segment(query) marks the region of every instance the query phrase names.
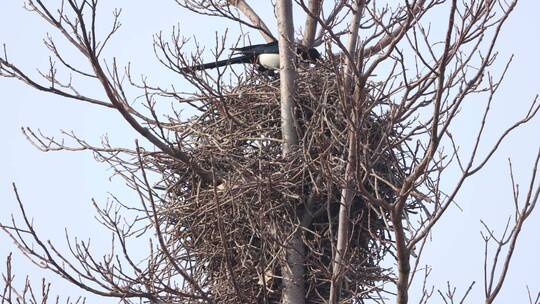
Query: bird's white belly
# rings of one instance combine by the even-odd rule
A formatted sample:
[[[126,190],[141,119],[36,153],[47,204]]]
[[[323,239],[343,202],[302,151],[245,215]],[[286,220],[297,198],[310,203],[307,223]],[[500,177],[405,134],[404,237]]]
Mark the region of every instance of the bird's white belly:
[[[260,54],[258,58],[259,60],[259,64],[268,69],[279,69],[280,65],[279,54]]]

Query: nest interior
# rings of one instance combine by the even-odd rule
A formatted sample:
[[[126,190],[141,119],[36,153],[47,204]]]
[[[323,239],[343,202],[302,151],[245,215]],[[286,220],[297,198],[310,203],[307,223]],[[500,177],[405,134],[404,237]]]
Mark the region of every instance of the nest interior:
[[[281,295],[281,267],[284,263],[284,252],[293,230],[300,229],[305,248],[305,285],[309,303],[326,303],[329,293],[332,257],[335,250],[339,204],[344,187],[353,189],[354,196],[349,216],[350,224],[349,237],[350,241],[343,265],[343,277],[340,297],[344,302],[368,298],[375,285],[388,279],[389,273],[378,265],[393,246],[385,212],[370,203],[369,196],[392,202],[396,195],[384,181],[398,186],[405,170],[398,146],[392,144],[395,125],[385,119],[384,111],[374,111],[385,102],[372,98],[368,90],[361,115],[358,121],[355,142],[358,148],[357,184],[347,185],[345,175],[352,106],[346,102],[340,90],[340,81],[333,70],[312,67],[300,70],[297,81],[294,112],[299,145],[287,157],[282,154],[279,79],[252,77],[224,90],[222,96],[206,99],[203,112],[178,126],[182,133],[182,144],[195,159],[201,160],[203,166],[214,174],[214,183],[201,181],[182,165],[178,165],[168,180],[168,191],[162,214],[170,239],[178,245],[177,259],[187,265],[200,284],[222,303],[257,302],[277,303]]]

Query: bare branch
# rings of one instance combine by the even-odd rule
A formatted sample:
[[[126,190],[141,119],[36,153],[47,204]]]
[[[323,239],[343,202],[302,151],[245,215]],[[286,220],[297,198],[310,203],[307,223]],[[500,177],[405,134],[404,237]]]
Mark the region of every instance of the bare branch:
[[[255,11],[249,5],[245,0],[229,0],[230,3],[236,7],[240,11],[250,20],[252,24],[258,28],[260,33],[267,42],[275,41],[275,38],[271,34],[271,32],[266,25]]]

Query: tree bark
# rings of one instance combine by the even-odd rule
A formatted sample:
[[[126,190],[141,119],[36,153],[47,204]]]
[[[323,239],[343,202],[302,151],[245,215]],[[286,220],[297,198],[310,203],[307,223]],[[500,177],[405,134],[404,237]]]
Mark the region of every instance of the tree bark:
[[[345,172],[346,180],[346,184],[341,192],[341,196],[338,220],[338,229],[336,250],[334,259],[332,265],[332,278],[331,282],[329,303],[334,304],[338,303],[340,290],[340,280],[342,269],[343,261],[346,251],[349,238],[349,213],[351,202],[354,196],[354,186],[356,166],[356,134],[355,130],[349,130],[349,143],[347,164]]]
[[[303,44],[304,46],[309,48],[313,46],[316,32],[317,28],[317,19],[308,14],[305,25]],[[320,14],[321,0],[310,0],[308,7],[309,11],[312,15],[317,16]]]
[[[340,285],[343,261],[346,254],[349,234],[349,214],[351,202],[354,197],[355,179],[357,151],[357,138],[358,136],[356,127],[359,117],[358,113],[352,113],[353,128],[348,130],[349,134],[349,142],[347,162],[345,173],[345,181],[346,183],[341,191],[341,196],[338,220],[338,230],[336,250],[332,266],[332,278],[331,282],[329,303],[334,304],[339,302]],[[361,13],[365,4],[365,0],[358,0],[353,3],[353,15],[349,30],[349,37],[347,45],[347,50],[350,56],[348,57],[344,76],[343,96],[349,99],[348,103],[352,111],[357,112],[359,98],[355,101],[351,97],[351,88],[354,78],[353,69],[357,69],[357,58],[356,54],[358,33],[361,15]],[[363,89],[358,85],[355,94],[357,97],[362,95],[357,91]]]
[[[349,53],[350,57],[348,57],[346,66],[344,80],[345,78],[345,83],[344,87],[345,91],[345,96],[349,96],[349,93],[354,73],[353,69],[357,68],[358,62],[356,54],[359,27],[362,11],[365,5],[365,0],[358,0],[353,3],[353,14],[351,22],[349,29],[349,37],[347,45],[347,50]]]
[[[294,52],[294,27],[292,13],[292,5],[291,0],[279,0],[277,3],[277,13],[279,36],[280,73],[281,112],[281,127],[283,142],[283,154],[286,155],[290,152],[291,147],[298,144],[298,140],[295,128],[295,119],[293,113],[296,72],[294,64],[295,53]]]
[[[279,35],[280,75],[281,103],[281,127],[283,143],[283,154],[285,158],[298,143],[298,139],[295,128],[295,119],[293,113],[296,71],[294,64],[295,53],[294,52],[294,29],[291,0],[279,0],[277,3],[277,15]],[[301,304],[305,303],[304,268],[305,249],[301,235],[301,230],[291,226],[291,235],[285,249],[285,261],[282,266],[283,286],[282,303],[287,304]]]

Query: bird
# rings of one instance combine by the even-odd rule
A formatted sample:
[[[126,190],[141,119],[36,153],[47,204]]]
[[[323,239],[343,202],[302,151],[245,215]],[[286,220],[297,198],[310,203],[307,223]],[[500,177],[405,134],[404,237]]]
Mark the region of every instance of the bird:
[[[186,67],[181,69],[182,72],[187,72],[210,69],[235,64],[254,64],[259,72],[271,72],[280,68],[279,47],[277,40],[266,44],[258,44],[237,48],[231,48],[232,52],[232,56],[227,59]],[[313,63],[321,59],[320,53],[314,48],[309,48],[299,45],[296,49],[297,54],[302,61]],[[232,57],[237,54],[239,56]]]

